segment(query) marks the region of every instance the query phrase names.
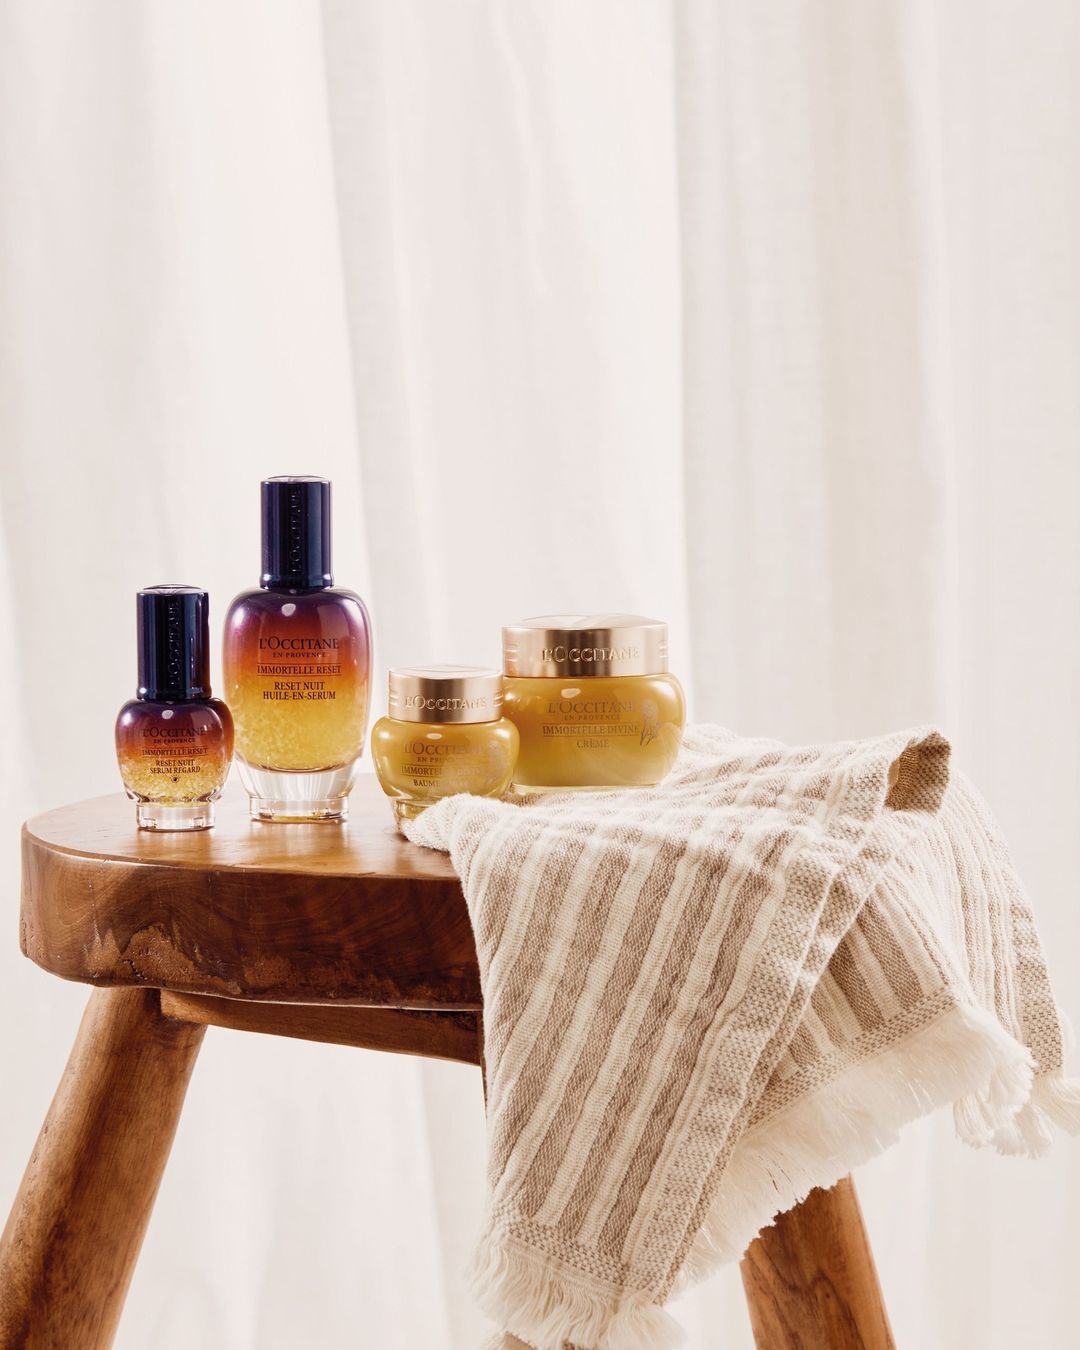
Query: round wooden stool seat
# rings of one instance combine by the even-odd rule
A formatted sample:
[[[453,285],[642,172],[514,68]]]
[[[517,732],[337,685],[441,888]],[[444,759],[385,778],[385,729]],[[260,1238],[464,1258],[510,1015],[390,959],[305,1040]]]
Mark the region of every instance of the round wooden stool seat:
[[[270,824],[250,821],[244,796],[236,790],[219,803],[215,829],[188,833],[157,833],[136,829],[133,804],[119,794],[48,812],[27,822],[23,830],[22,949],[38,966],[65,978],[103,986],[131,985],[270,1002],[478,1010],[480,991],[473,935],[460,886],[446,855],[410,845],[396,833],[388,802],[373,779],[362,778],[354,791],[348,823]]]
[[[25,955],[52,974],[96,986],[0,1242],[0,1350],[107,1350],[112,1340],[205,1029],[209,1025],[483,1064],[482,1003],[475,947],[461,886],[446,856],[412,846],[396,833],[388,804],[373,780],[362,779],[354,791],[347,824],[277,825],[251,822],[240,792],[219,803],[215,830],[188,834],[138,831],[131,802],[118,794],[51,811],[24,825],[21,942]],[[755,1338],[761,1350],[890,1350],[893,1345],[854,1191],[847,1179],[828,1191],[816,1191],[752,1243],[742,1267]]]

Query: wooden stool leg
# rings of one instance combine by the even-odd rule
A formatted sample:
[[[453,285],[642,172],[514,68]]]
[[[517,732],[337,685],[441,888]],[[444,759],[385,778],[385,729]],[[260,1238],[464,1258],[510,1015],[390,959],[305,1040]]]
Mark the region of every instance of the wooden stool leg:
[[[782,1215],[752,1243],[742,1261],[741,1268],[757,1350],[895,1350],[893,1340],[856,1194],[850,1177],[828,1190],[814,1189],[801,1204]]]
[[[102,1350],[111,1343],[170,1148],[189,1079],[206,1028],[163,1018],[155,990],[111,989],[92,992],[73,1050],[31,1157],[0,1243],[0,1347],[30,1350]]]

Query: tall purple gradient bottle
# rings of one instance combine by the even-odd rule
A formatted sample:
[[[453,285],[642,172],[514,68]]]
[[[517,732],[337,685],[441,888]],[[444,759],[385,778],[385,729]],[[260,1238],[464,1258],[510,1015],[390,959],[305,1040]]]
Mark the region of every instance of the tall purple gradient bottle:
[[[372,627],[364,603],[354,592],[333,586],[331,556],[331,483],[316,477],[274,477],[262,482],[262,572],[260,588],[242,593],[231,604],[225,620],[223,660],[226,698],[235,719],[237,770],[249,794],[252,819],[266,821],[342,820],[347,814],[348,796],[365,743],[370,701]]]

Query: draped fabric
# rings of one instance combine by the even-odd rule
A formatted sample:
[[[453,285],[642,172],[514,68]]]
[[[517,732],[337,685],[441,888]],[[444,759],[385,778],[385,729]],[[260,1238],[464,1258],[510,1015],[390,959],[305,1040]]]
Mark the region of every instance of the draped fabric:
[[[474,930],[484,1007],[488,1189],[484,1227],[470,1272],[476,1298],[505,1331],[491,1350],[659,1350],[682,1343],[680,1328],[663,1306],[671,1294],[740,1258],[761,1228],[817,1187],[829,1187],[894,1143],[901,1128],[935,1108],[953,1103],[957,1134],[969,1144],[1037,1157],[1052,1147],[1052,1121],[1074,1135],[1080,1128],[1080,1082],[1063,1076],[1063,1031],[1030,907],[996,826],[975,790],[950,768],[950,746],[930,727],[823,746],[793,747],[701,724],[687,727],[678,760],[661,785],[626,790],[536,794],[509,803],[458,793],[405,824],[408,838],[449,854],[460,879]]]
[[[378,663],[497,660],[499,623],[540,612],[631,609],[667,618],[694,717],[805,743],[931,721],[945,728],[1000,819],[1032,898],[1062,998],[1080,974],[1078,859],[1080,366],[1080,14],[1064,0],[1019,4],[682,0],[386,0],[214,4],[0,0],[0,687],[6,942],[0,944],[0,1206],[13,1194],[75,1029],[84,994],[30,968],[16,953],[17,822],[32,811],[116,787],[111,720],[134,684],[132,591],[168,579],[208,586],[215,615],[258,575],[256,480],[274,472],[324,473],[336,482],[336,574],[372,602]],[[482,1104],[471,1070],[223,1033],[208,1036],[118,1341],[122,1350],[270,1350],[287,1347],[471,1350],[484,1335],[460,1276],[481,1216]],[[958,1150],[937,1121],[916,1127],[858,1179],[899,1344],[987,1349],[1068,1345],[1080,1170],[1069,1146],[1038,1168]],[[750,1345],[739,1285],[733,1274],[690,1295],[678,1311],[694,1348]]]

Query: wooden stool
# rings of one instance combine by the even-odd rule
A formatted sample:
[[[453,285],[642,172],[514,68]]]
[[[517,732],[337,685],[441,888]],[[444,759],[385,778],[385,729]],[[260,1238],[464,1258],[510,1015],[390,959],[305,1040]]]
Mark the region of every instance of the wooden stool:
[[[49,812],[24,826],[21,943],[25,955],[55,975],[95,986],[75,1043],[0,1241],[0,1350],[94,1350],[111,1345],[206,1025],[483,1064],[481,997],[474,943],[461,888],[446,856],[409,845],[394,832],[388,806],[372,780],[354,790],[349,825],[253,825],[239,796],[219,803],[219,825],[210,833],[157,835],[136,830],[131,802],[116,795]],[[817,1191],[753,1243],[741,1265],[757,1345],[772,1350],[885,1350],[893,1344],[854,1190],[847,1179],[829,1191]]]

